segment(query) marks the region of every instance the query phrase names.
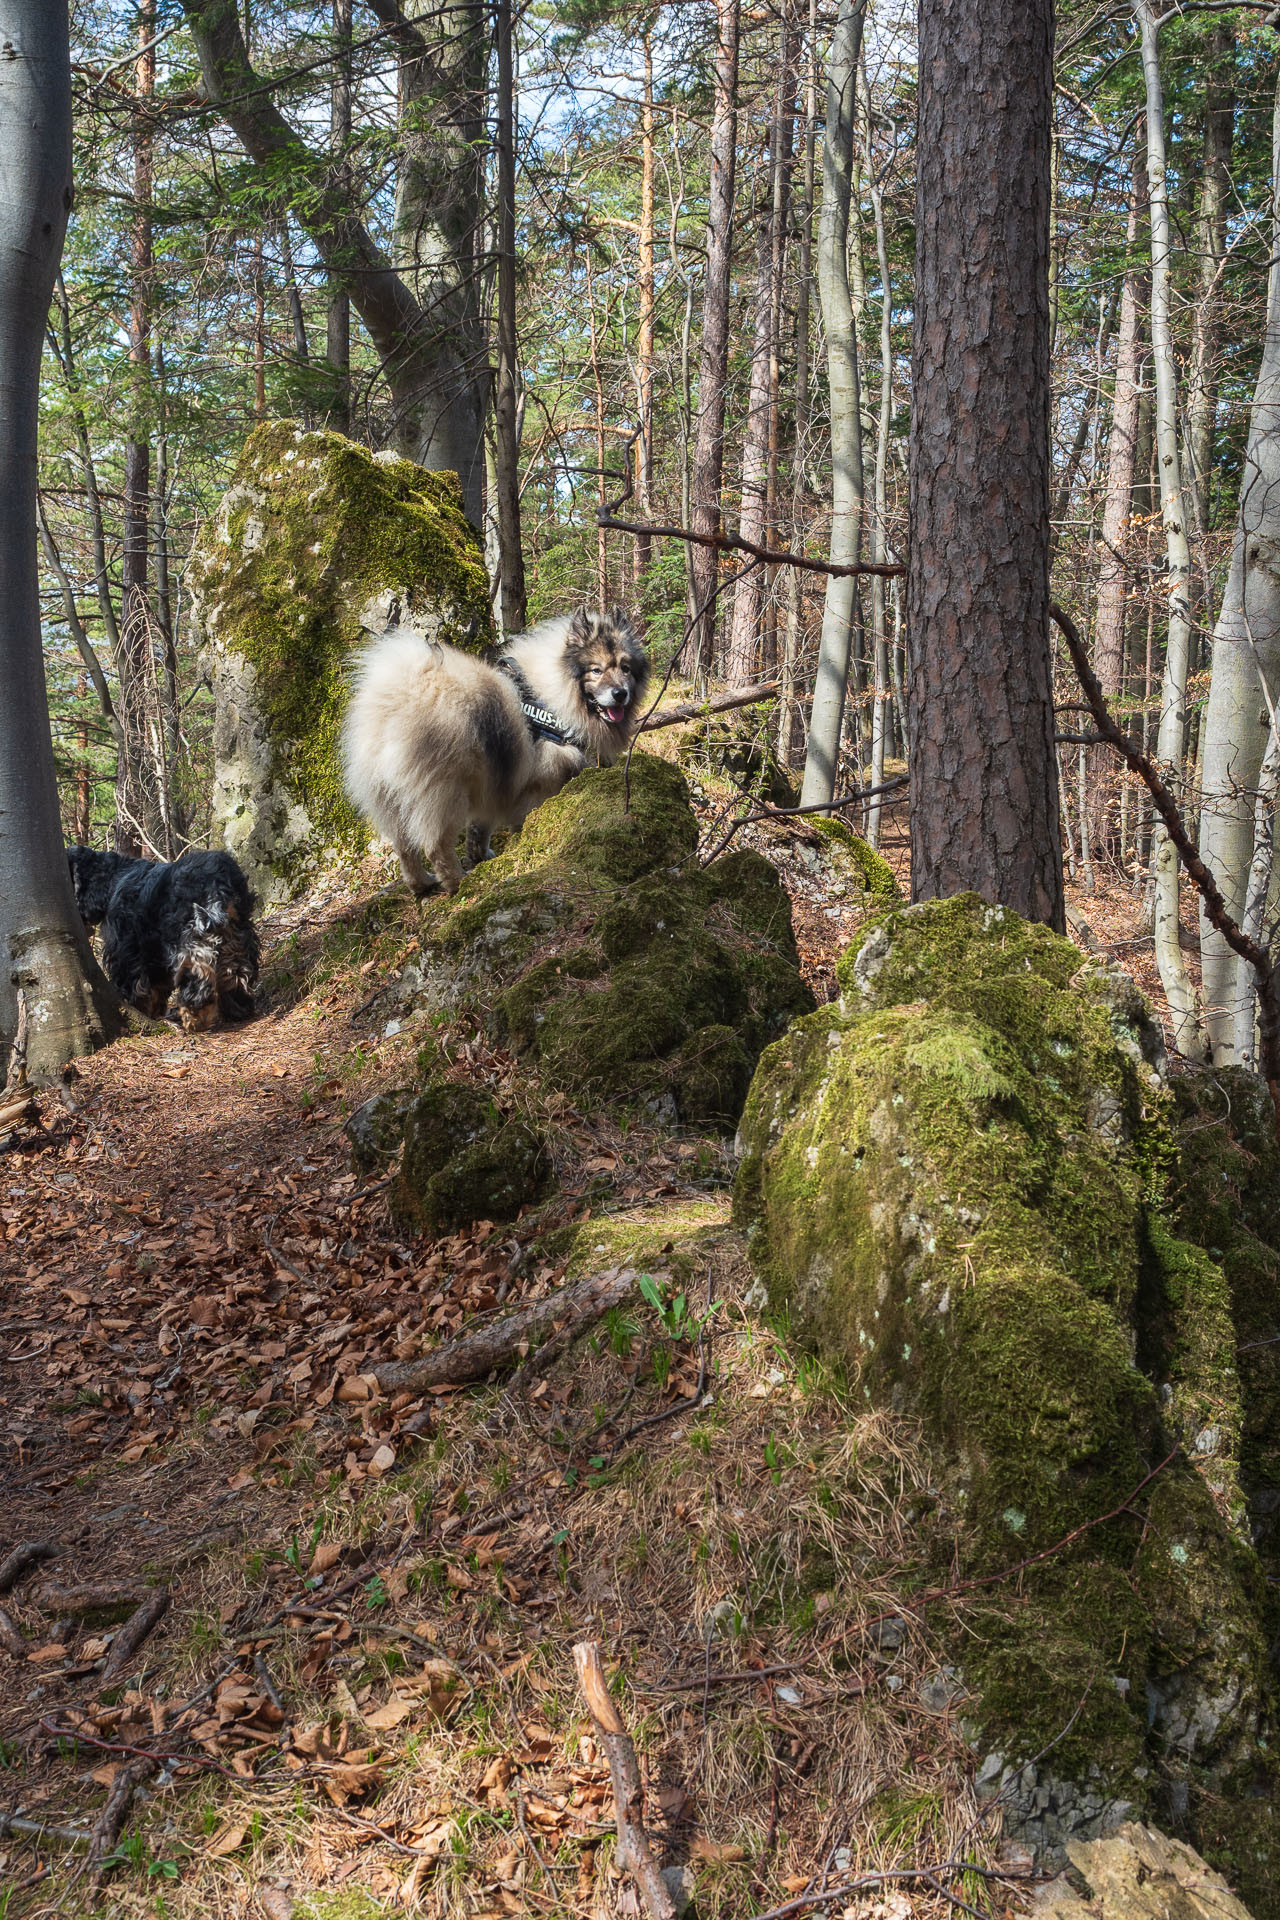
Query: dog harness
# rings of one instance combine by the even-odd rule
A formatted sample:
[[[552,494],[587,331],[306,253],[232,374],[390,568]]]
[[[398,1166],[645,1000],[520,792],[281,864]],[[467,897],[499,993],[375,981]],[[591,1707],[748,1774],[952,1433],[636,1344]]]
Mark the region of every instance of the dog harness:
[[[506,656],[501,656],[497,662],[498,669],[511,679],[520,698],[521,710],[535,738],[546,738],[565,745],[580,745],[574,734],[566,730],[554,715],[533,700],[531,690],[520,668]]]

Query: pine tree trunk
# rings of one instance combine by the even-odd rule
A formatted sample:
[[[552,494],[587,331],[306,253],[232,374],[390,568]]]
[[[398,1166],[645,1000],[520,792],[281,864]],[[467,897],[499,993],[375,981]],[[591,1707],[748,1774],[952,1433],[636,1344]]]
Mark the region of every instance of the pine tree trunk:
[[[1262,682],[1264,677],[1273,699],[1280,690],[1280,193],[1280,83],[1273,117],[1271,262],[1263,349],[1252,403],[1232,561],[1212,645],[1211,685],[1204,727],[1200,853],[1214,873],[1230,912],[1239,922],[1246,912],[1248,876],[1255,844],[1255,793],[1259,788],[1270,733]],[[1238,1058],[1244,1003],[1252,1004],[1252,985],[1236,957],[1202,917],[1201,930],[1205,1023],[1215,1065],[1233,1064]]]
[[[703,323],[699,365],[698,406],[691,480],[692,530],[706,536],[720,532],[720,499],[723,477],[723,444],[733,232],[739,31],[739,0],[716,0],[715,96],[710,143],[710,176]],[[687,651],[694,671],[709,672],[714,654],[718,555],[714,547],[692,547],[693,598],[699,617]]]
[[[823,197],[817,241],[817,277],[827,344],[833,482],[830,560],[841,565],[856,563],[860,556],[864,484],[859,365],[848,274],[848,245],[858,73],[866,0],[840,0],[827,67],[827,98],[823,161]],[[816,807],[834,798],[854,618],[856,578],[831,576],[827,582],[800,804]]]
[[[72,198],[70,65],[66,0],[0,0],[0,142],[6,189],[0,200],[0,434],[6,453],[0,468],[0,733],[0,1053],[4,1067],[17,1028],[19,991],[28,1015],[28,1069],[33,1080],[53,1079],[67,1062],[119,1031],[119,1008],[94,964],[76,907],[64,850],[45,685],[36,550],[38,393],[45,327]]]
[[[638,253],[637,389],[639,420],[636,499],[639,519],[648,520],[652,515],[654,342],[655,338],[654,209],[655,170],[652,20],[647,18],[642,35],[643,81],[641,104],[641,184]],[[645,576],[652,561],[652,542],[649,534],[640,534],[634,542],[634,576],[637,599],[642,594]]]
[[[920,21],[915,312],[910,460],[911,536],[907,582],[908,705],[913,898],[920,900],[972,890],[1062,931],[1064,906],[1048,624],[1050,527],[1048,268],[1053,0],[921,0]]]
[[[1172,234],[1167,193],[1163,101],[1156,16],[1149,0],[1134,0],[1140,29],[1147,126],[1147,177],[1151,230],[1151,341],[1155,391],[1154,428],[1162,521],[1165,537],[1168,620],[1157,754],[1175,791],[1180,787],[1186,728],[1186,696],[1191,644],[1191,558],[1178,436],[1176,373],[1170,314]],[[1160,978],[1170,1009],[1176,1047],[1188,1058],[1202,1058],[1203,1052],[1195,994],[1180,947],[1179,870],[1176,853],[1161,822],[1153,833],[1154,920],[1155,951]]]
[[[867,174],[875,229],[880,290],[880,382],[874,466],[871,559],[881,564],[887,560],[887,469],[892,416],[893,368],[892,345],[892,288],[882,192],[877,181],[871,145],[870,93],[863,70]],[[870,783],[873,788],[883,785],[886,746],[892,709],[886,615],[886,580],[878,575],[872,577],[871,649],[873,672],[873,699]],[[878,797],[868,807],[865,825],[866,838],[873,847],[879,846],[882,806]]]

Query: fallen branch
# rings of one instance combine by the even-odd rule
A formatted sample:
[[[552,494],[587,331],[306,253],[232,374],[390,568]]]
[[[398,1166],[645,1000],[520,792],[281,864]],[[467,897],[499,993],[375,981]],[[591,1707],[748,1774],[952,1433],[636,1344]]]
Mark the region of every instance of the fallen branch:
[[[680,704],[653,712],[642,721],[638,732],[650,731],[707,717],[773,697],[778,693],[780,682],[773,680],[747,688],[740,688],[699,701]]]
[[[151,1590],[138,1586],[114,1586],[103,1584],[82,1584],[64,1587],[46,1585],[37,1589],[33,1596],[36,1605],[44,1612],[55,1617],[82,1617],[87,1615],[116,1613],[127,1616],[151,1597]]]
[[[0,1645],[14,1660],[25,1661],[28,1653],[28,1642],[7,1610],[0,1606]]]
[[[160,1762],[154,1757],[144,1757],[121,1767],[116,1773],[105,1804],[93,1830],[89,1848],[89,1866],[92,1879],[100,1883],[113,1863],[112,1856],[128,1815],[136,1790],[157,1771]]]
[[[881,796],[895,793],[908,786],[908,776],[902,775],[876,786],[858,789],[849,794],[819,803],[784,807],[762,805],[755,811],[738,816],[713,851],[699,862],[704,868],[712,863],[724,850],[741,827],[759,821],[776,818],[781,819],[820,814],[831,814]]]
[[[55,1841],[73,1848],[88,1845],[91,1839],[90,1831],[70,1828],[10,1813],[0,1808],[0,1838],[13,1834],[41,1841]]]
[[[460,1336],[413,1361],[384,1363],[371,1369],[381,1391],[417,1393],[446,1384],[454,1385],[478,1381],[519,1355],[522,1346],[530,1347],[545,1330],[555,1330],[557,1321],[569,1324],[577,1331],[595,1321],[630,1292],[636,1278],[635,1270],[614,1268],[586,1278],[471,1333]]]
[[[59,1549],[53,1542],[33,1540],[17,1543],[0,1565],[0,1595],[12,1590],[33,1567],[56,1555]]]
[[[167,1588],[161,1588],[138,1607],[115,1635],[102,1676],[104,1685],[113,1680],[129,1662],[168,1610],[172,1596]]]
[[[659,538],[674,538],[720,552],[742,552],[758,563],[789,566],[834,577],[870,575],[886,578],[905,577],[905,563],[871,562],[836,563],[783,549],[772,549],[721,531],[705,534],[676,525],[618,519],[608,507],[597,509],[597,525],[601,528]],[[628,496],[624,493],[614,505]]]
[[[615,1799],[618,1867],[631,1875],[652,1920],[677,1920],[677,1905],[656,1861],[643,1825],[643,1790],[636,1753],[605,1682],[599,1643],[591,1641],[576,1644],[572,1650],[579,1681],[599,1742],[609,1760]]]
[[[1209,922],[1230,947],[1254,970],[1258,986],[1260,1062],[1274,1109],[1276,1133],[1280,1139],[1280,965],[1264,947],[1243,932],[1230,913],[1216,881],[1191,838],[1177,804],[1153,762],[1132,741],[1110,714],[1103,691],[1090,665],[1082,636],[1062,606],[1051,602],[1049,611],[1064,639],[1099,732],[1146,785],[1171,840],[1202,899]]]

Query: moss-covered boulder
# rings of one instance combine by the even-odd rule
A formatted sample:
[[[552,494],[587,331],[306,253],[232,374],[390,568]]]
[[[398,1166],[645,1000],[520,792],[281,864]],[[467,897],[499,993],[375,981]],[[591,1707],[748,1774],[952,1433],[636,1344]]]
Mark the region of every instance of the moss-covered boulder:
[[[1160,1037],[1138,995],[1118,972],[1086,962],[1069,942],[971,896],[891,911],[865,930],[838,966],[841,1000],[800,1021],[762,1056],[743,1117],[735,1211],[763,1287],[798,1335],[850,1366],[864,1393],[919,1417],[937,1452],[938,1504],[929,1519],[942,1567],[978,1582],[962,1604],[951,1653],[971,1697],[964,1707],[980,1754],[979,1789],[1000,1793],[1006,1822],[1054,1859],[1070,1835],[1090,1835],[1131,1810],[1182,1821],[1256,1896],[1280,1864],[1270,1753],[1275,1702],[1262,1623],[1263,1588],[1237,1481],[1241,1418],[1230,1288],[1217,1257],[1181,1236],[1164,1188],[1173,1157],[1172,1099],[1162,1083]]]
[[[683,775],[666,761],[636,753],[630,766],[587,771],[535,812],[499,857],[467,877],[456,897],[425,904],[422,972],[430,995],[479,1005],[493,1033],[536,1069],[544,1084],[576,1099],[629,1101],[691,1125],[730,1128],[739,1114],[760,1049],[814,1002],[799,973],[788,900],[775,870],[759,854],[735,851],[702,870],[696,860],[697,828]]]
[[[777,702],[770,699],[691,723],[684,731],[678,747],[679,762],[691,776],[724,775],[743,791],[778,807],[794,806],[799,796],[795,781],[779,761],[776,750]]]
[[[551,1172],[545,1141],[537,1130],[521,1118],[503,1114],[482,1089],[441,1080],[429,1084],[409,1102],[403,1116],[403,1152],[399,1173],[391,1191],[391,1213],[401,1231],[447,1233],[482,1219],[507,1220],[546,1192]]]
[[[477,537],[466,521],[455,476],[426,471],[392,454],[374,454],[331,432],[305,433],[286,421],[257,427],[244,445],[231,487],[198,541],[187,573],[215,702],[214,828],[265,901],[289,897],[329,850],[360,851],[368,835],[342,791],[337,752],[347,656],[369,636],[402,622],[461,647],[479,648],[493,639],[486,574]]]

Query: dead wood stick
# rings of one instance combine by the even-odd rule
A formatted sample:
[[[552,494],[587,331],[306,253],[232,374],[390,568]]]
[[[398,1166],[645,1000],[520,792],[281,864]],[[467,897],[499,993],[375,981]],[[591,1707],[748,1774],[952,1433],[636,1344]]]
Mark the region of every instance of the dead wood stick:
[[[652,1920],[677,1920],[677,1908],[671,1892],[659,1868],[643,1825],[643,1792],[636,1752],[606,1685],[598,1642],[575,1643],[573,1655],[580,1685],[599,1740],[609,1760],[615,1798],[618,1867],[631,1874]]]
[[[128,1663],[157,1625],[169,1608],[171,1597],[169,1589],[163,1587],[154,1593],[138,1607],[115,1635],[102,1676],[104,1684],[113,1680]]]
[[[0,1838],[9,1833],[42,1841],[52,1840],[71,1847],[87,1846],[92,1838],[89,1830],[79,1830],[9,1813],[0,1808]]]
[[[109,1870],[110,1858],[122,1832],[136,1789],[157,1771],[160,1761],[155,1757],[144,1757],[122,1767],[117,1771],[105,1804],[93,1830],[89,1850],[89,1866],[94,1882],[100,1882]]]
[[[13,1659],[25,1661],[28,1651],[28,1642],[9,1613],[0,1606],[0,1644]]]
[[[562,1320],[580,1327],[591,1323],[624,1298],[636,1280],[635,1270],[612,1268],[560,1289],[544,1299],[466,1335],[454,1339],[413,1361],[384,1363],[371,1369],[381,1391],[421,1392],[443,1384],[460,1384],[477,1381],[518,1355],[522,1343],[531,1344],[544,1331]]]
[[[149,1588],[135,1586],[115,1586],[104,1584],[84,1584],[64,1587],[44,1584],[34,1592],[33,1599],[42,1611],[55,1617],[117,1613],[124,1616],[141,1606],[151,1595]]]
[[[8,1593],[27,1573],[31,1568],[56,1555],[59,1548],[52,1542],[31,1540],[16,1544],[0,1565],[0,1594]]]
[[[642,721],[639,731],[650,731],[703,718],[772,697],[778,693],[780,683],[775,679],[751,687],[736,689],[698,701],[680,704],[658,710]]]

